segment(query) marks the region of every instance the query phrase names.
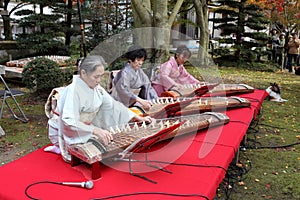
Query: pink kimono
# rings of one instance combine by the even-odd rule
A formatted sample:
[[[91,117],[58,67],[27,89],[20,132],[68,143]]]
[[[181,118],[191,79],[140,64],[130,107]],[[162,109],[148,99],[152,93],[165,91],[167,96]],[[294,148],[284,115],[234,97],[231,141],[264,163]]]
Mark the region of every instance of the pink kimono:
[[[173,86],[177,84],[185,85],[188,84],[197,84],[200,82],[190,74],[187,71],[183,65],[178,65],[174,57],[170,57],[168,61],[164,63],[160,66],[160,70],[158,74],[154,79],[152,82],[152,86],[156,91],[158,95],[159,96],[160,96],[162,92],[167,91]]]

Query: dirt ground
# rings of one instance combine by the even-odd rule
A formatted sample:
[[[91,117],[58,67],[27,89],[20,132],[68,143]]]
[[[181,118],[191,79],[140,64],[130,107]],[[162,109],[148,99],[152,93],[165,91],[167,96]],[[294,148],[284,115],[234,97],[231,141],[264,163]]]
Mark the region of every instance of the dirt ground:
[[[0,146],[0,166],[1,166],[7,163],[12,162],[12,161],[17,159],[18,157],[19,159],[18,153],[19,149],[14,147],[9,147],[5,145],[6,146]]]
[[[50,143],[47,136],[47,118],[44,111],[44,107],[46,100],[46,94],[40,94],[37,96],[22,96],[17,99],[19,104],[29,121],[28,123],[24,123],[18,120],[15,120],[7,107],[8,106],[4,106],[3,113],[0,123],[4,133],[2,135],[0,132],[0,166],[1,166],[26,155],[31,152],[42,147],[46,144]],[[13,103],[10,104],[13,105]]]

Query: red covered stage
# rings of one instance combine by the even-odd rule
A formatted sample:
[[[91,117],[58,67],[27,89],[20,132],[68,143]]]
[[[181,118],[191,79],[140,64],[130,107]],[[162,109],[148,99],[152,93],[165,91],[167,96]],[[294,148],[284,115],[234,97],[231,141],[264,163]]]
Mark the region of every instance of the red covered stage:
[[[31,199],[24,194],[27,186],[33,184],[27,191],[29,195],[35,199],[67,199],[79,200],[90,199],[147,199],[151,200],[160,198],[163,199],[212,199],[216,196],[216,191],[223,178],[229,165],[234,158],[239,148],[239,146],[251,122],[256,116],[266,95],[265,90],[255,90],[254,93],[243,94],[238,96],[248,99],[251,103],[250,108],[240,108],[227,111],[226,113],[230,120],[228,124],[202,131],[195,135],[187,135],[176,138],[171,142],[159,144],[162,148],[147,154],[149,163],[156,166],[160,166],[170,172],[165,172],[146,165],[145,160],[145,154],[135,156],[131,166],[133,171],[148,178],[156,182],[156,184],[137,177],[132,175],[128,171],[128,161],[105,163],[109,166],[102,165],[102,177],[94,182],[94,187],[90,190],[83,188],[66,186],[48,183],[44,181],[55,182],[83,182],[91,179],[91,171],[88,166],[83,164],[76,167],[72,167],[63,161],[59,155],[45,152],[41,149],[10,163],[0,167],[0,175],[1,179],[0,186],[0,200],[14,200]],[[34,184],[38,182],[43,182],[39,184]]]

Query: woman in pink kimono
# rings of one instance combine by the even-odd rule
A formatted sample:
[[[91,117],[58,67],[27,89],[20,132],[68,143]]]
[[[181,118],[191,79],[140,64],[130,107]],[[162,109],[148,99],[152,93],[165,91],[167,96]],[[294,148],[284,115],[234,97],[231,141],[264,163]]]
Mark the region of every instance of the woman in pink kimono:
[[[183,46],[179,46],[177,49],[174,57],[170,57],[170,59],[166,62],[161,65],[159,70],[159,74],[156,76],[152,82],[152,86],[155,90],[158,95],[159,96],[160,96],[162,92],[182,87],[183,85],[190,84],[198,84],[200,80],[198,80],[188,73],[184,66],[184,63],[191,57],[191,53],[189,49],[184,45]]]

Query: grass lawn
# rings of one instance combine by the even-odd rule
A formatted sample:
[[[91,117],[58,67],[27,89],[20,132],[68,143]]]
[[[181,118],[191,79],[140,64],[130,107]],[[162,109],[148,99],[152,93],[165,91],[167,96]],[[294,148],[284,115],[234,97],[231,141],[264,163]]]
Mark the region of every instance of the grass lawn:
[[[237,79],[240,82],[246,83],[256,88],[264,89],[268,87],[270,83],[276,82],[280,85],[282,92],[281,97],[288,100],[287,102],[279,103],[265,100],[261,112],[259,122],[253,123],[253,128],[248,129],[247,139],[245,145],[246,150],[241,152],[239,157],[242,163],[249,168],[251,165],[251,170],[239,178],[236,185],[232,188],[229,186],[230,199],[272,199],[281,200],[300,199],[300,152],[299,154],[300,141],[300,77],[292,74],[285,73],[261,72],[232,68],[220,68],[221,76],[227,79],[227,82],[236,82]],[[219,193],[220,199],[226,199],[223,191]]]
[[[244,143],[245,150],[241,151],[239,157],[242,166],[240,170],[245,173],[237,174],[231,174],[231,176],[236,178],[236,185],[225,181],[220,188],[216,199],[226,199],[226,194],[223,188],[229,195],[230,199],[270,199],[281,200],[300,199],[300,152],[299,154],[300,130],[300,77],[290,73],[256,71],[239,68],[219,67],[218,72],[224,83],[244,83],[259,89],[266,89],[271,82],[276,82],[280,85],[282,92],[281,97],[289,101],[283,103],[264,101],[260,116],[258,122],[253,123],[253,127],[249,129],[246,142]],[[0,166],[13,160],[23,156],[49,143],[47,136],[47,118],[44,111],[45,97],[34,96],[22,87],[20,89],[26,92],[26,95],[17,98],[20,105],[27,116],[31,120],[27,123],[23,123],[12,118],[9,110],[5,107],[3,116],[0,123],[7,135],[0,137]],[[196,77],[198,72],[194,72]]]

